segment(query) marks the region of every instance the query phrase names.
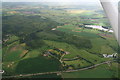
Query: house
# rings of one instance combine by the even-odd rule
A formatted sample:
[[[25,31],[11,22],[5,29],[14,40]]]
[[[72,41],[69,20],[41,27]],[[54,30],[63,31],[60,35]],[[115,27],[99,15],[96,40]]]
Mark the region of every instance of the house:
[[[104,58],[116,58],[117,57],[117,53],[113,53],[112,55],[104,54],[103,55]]]

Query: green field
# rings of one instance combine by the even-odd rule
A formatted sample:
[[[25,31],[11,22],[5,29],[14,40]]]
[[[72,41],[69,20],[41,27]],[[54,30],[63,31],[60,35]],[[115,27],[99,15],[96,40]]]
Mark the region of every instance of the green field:
[[[100,66],[96,68],[88,70],[82,71],[73,72],[69,73],[63,73],[62,76],[64,78],[110,78],[115,77],[113,72],[115,71],[111,71],[109,66],[107,65],[103,65],[101,66]],[[117,75],[116,74],[116,76],[117,76]]]
[[[51,72],[60,70],[60,66],[61,66],[60,62],[54,59],[48,59],[44,57],[40,56],[33,58],[25,59],[19,62],[19,63],[16,68],[16,73],[21,74],[22,73],[26,74],[28,73],[32,73],[47,72]],[[30,64],[33,63],[33,65]]]
[[[107,28],[111,29],[111,27],[102,9],[98,9],[97,7],[94,8],[90,6],[83,7],[82,5],[78,7],[79,6],[56,6],[44,5],[33,3],[30,4],[26,3],[25,4],[21,3],[4,3],[3,6],[3,14],[2,18],[3,22],[3,51],[3,60],[2,65],[3,63],[3,69],[5,72],[2,77],[7,76],[21,75],[28,74],[32,74],[48,72],[64,71],[69,70],[73,70],[85,68],[107,61],[113,60],[116,58],[105,58],[104,59],[103,54],[108,54],[110,55],[114,53],[119,53],[118,50],[118,44],[113,33],[97,30],[99,29],[91,29],[85,28],[85,25],[94,25],[103,26]],[[104,64],[88,70],[72,72],[67,73],[51,74],[42,75],[34,76],[29,76],[29,78],[113,78],[118,77],[117,71],[118,65],[117,60],[116,62],[112,62],[109,66],[108,64]]]
[[[66,51],[70,52],[70,54],[64,56],[63,58],[65,58],[70,59],[75,57],[79,55],[80,56],[92,62],[93,63],[99,63],[105,60],[108,60],[103,58],[96,56],[98,55],[92,54],[90,53],[85,50],[81,50],[72,45],[71,45],[64,43],[52,41],[45,41],[48,45],[60,48],[64,49]],[[96,62],[96,60],[97,60],[97,61]]]
[[[62,27],[56,29],[58,30],[69,33],[70,34],[72,34],[78,36],[83,36],[90,39],[92,43],[92,49],[88,50],[93,53],[107,54],[111,54],[117,51],[114,50],[115,47],[118,47],[117,43],[115,39],[112,39],[115,37],[108,38],[110,37],[105,37],[105,39],[103,39],[97,34],[99,33],[106,34],[110,34],[108,33],[104,33],[97,30],[90,29],[86,29],[82,30],[84,29],[77,26],[74,26],[69,24],[69,25],[62,26]],[[74,32],[76,31],[81,31],[79,32]],[[113,34],[111,34],[109,35],[113,36]]]
[[[85,66],[89,66],[92,65],[84,60],[74,60],[72,61],[65,61],[63,62],[67,65],[72,65],[75,69],[80,68],[87,67]]]

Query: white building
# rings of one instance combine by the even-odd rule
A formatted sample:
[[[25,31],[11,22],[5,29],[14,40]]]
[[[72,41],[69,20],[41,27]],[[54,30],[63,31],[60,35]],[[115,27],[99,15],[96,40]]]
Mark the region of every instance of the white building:
[[[102,30],[103,29],[102,26],[92,25],[85,25],[85,27],[89,27],[94,29],[98,29]]]
[[[113,30],[111,30],[101,27],[103,26],[91,25],[85,25],[85,27],[89,27],[95,29],[103,30],[104,31],[113,32]]]
[[[51,29],[54,30],[56,30],[56,28]]]
[[[115,31],[112,30],[107,31],[113,33]]]
[[[4,70],[0,70],[0,73],[4,73]]]
[[[104,54],[103,55],[104,58],[113,58],[117,57],[117,53],[113,53],[112,55]]]

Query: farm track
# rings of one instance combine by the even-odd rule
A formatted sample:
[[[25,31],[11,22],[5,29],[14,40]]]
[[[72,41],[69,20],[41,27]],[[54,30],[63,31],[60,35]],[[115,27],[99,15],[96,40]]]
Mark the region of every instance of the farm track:
[[[104,64],[108,64],[116,60],[111,60],[113,61],[107,61],[97,64],[84,68],[80,69],[72,70],[63,71],[49,72],[38,73],[30,74],[23,74],[12,76],[3,76],[3,78],[14,78],[23,77],[36,76],[40,75],[53,74],[63,73],[64,71],[64,73],[71,72],[81,71],[91,69]]]

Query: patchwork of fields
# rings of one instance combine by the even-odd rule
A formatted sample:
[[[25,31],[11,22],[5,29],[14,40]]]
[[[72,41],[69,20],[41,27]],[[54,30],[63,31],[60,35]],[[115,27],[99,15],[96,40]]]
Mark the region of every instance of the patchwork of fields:
[[[104,14],[101,10],[89,10],[89,6],[87,10],[79,9],[70,9],[40,5],[36,5],[40,8],[38,8],[34,5],[31,6],[33,7],[27,7],[31,5],[24,5],[18,4],[20,5],[13,5],[17,7],[18,8],[9,7],[12,9],[10,9],[6,6],[4,7],[3,24],[3,70],[6,72],[2,75],[4,76],[10,76],[21,75],[19,76],[30,74],[44,73],[48,72],[49,74],[40,75],[36,76],[29,76],[29,78],[116,78],[118,77],[117,70],[116,70],[118,67],[118,63],[116,58],[104,58],[102,54],[106,54],[110,55],[114,53],[119,53],[118,50],[118,44],[115,38],[113,33],[109,33],[104,31],[102,31],[95,29],[90,29],[83,27],[86,25],[99,25],[104,26],[110,29],[111,29],[110,25]],[[106,61],[110,61],[112,60],[116,60],[116,62],[112,62],[108,64],[103,64],[93,68],[81,71],[69,72],[64,72],[67,71],[76,70],[89,67],[92,66],[102,63]],[[58,72],[56,73],[50,74],[50,72]],[[4,4],[10,6],[12,5],[6,4]]]

